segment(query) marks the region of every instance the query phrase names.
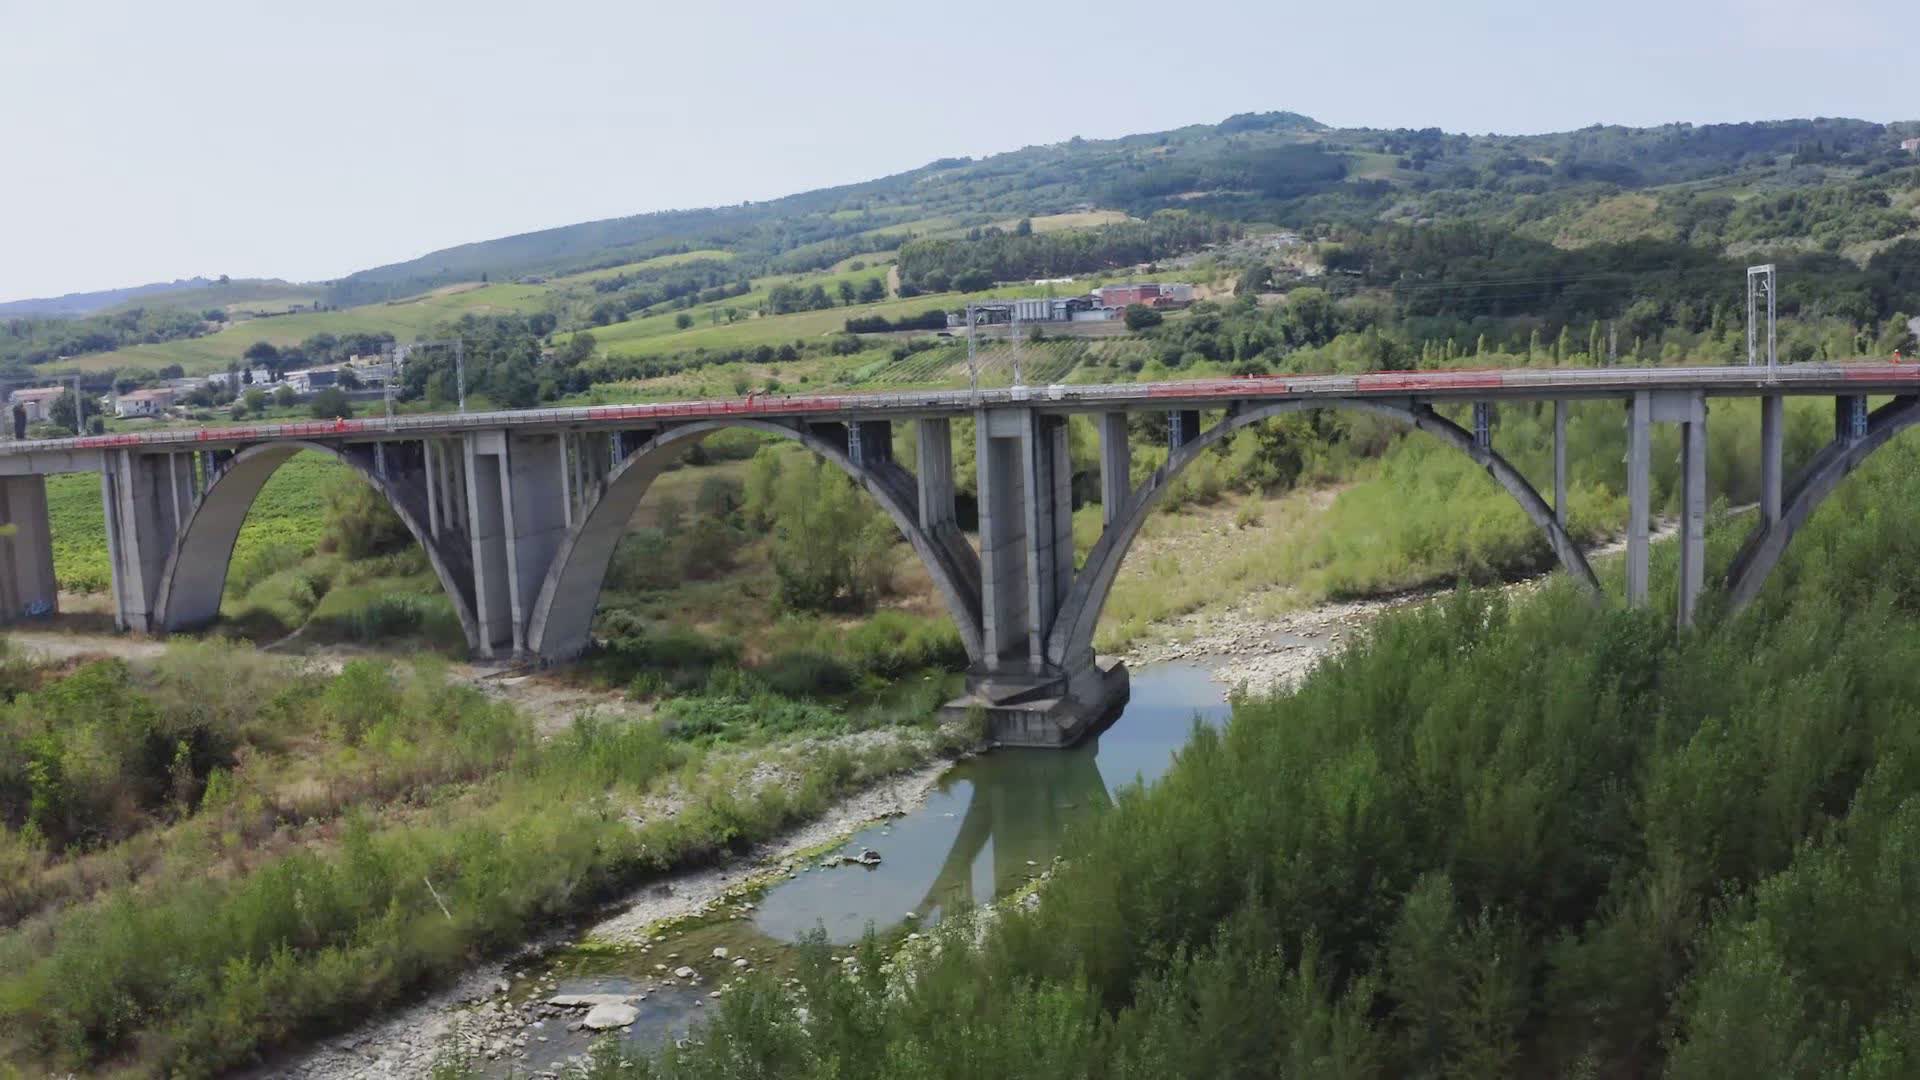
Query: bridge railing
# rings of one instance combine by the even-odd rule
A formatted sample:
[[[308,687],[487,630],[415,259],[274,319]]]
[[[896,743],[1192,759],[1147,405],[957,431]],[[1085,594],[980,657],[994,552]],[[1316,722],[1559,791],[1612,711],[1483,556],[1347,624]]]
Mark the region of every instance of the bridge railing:
[[[1807,364],[1768,369],[1743,366],[1459,369],[1331,375],[1267,375],[1125,384],[1059,384],[968,390],[922,390],[843,394],[790,395],[638,404],[573,406],[463,413],[442,413],[110,434],[0,443],[0,454],[141,447],[159,450],[181,450],[285,439],[375,439],[393,435],[426,436],[482,429],[637,423],[744,416],[795,419],[827,414],[954,414],[977,407],[1014,404],[1117,405],[1182,400],[1441,393],[1470,399],[1477,391],[1595,394],[1678,387],[1759,392],[1771,386],[1806,393],[1829,389],[1865,392],[1852,384],[1871,384],[1889,391],[1920,382],[1920,365],[1875,364]]]

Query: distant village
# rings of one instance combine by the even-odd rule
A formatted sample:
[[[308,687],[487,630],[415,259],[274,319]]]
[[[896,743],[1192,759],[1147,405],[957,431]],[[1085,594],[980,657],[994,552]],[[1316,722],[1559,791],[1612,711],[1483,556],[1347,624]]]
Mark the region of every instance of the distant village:
[[[112,390],[95,398],[102,412],[120,418],[160,417],[171,413],[176,407],[191,404],[213,407],[212,397],[238,397],[253,387],[274,393],[283,388],[300,397],[333,387],[347,391],[383,391],[395,375],[397,363],[386,355],[352,356],[345,362],[282,372],[277,380],[269,367],[258,365],[228,371],[163,380],[157,384],[123,392]],[[8,389],[0,400],[30,424],[51,421],[54,403],[73,392],[71,380],[59,385]],[[208,397],[205,403],[191,402],[196,395]]]

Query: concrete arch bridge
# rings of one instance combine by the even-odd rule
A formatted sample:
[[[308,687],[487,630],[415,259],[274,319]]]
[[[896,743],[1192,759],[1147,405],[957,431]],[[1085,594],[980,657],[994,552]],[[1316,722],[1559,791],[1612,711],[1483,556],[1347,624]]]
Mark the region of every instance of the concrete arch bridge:
[[[628,517],[653,481],[692,444],[716,431],[740,427],[794,440],[851,475],[891,517],[935,581],[970,656],[968,700],[985,708],[1002,743],[1031,745],[1069,744],[1126,698],[1125,669],[1094,657],[1093,630],[1130,544],[1172,481],[1206,449],[1239,428],[1294,410],[1332,408],[1365,411],[1428,434],[1480,464],[1525,510],[1573,579],[1598,595],[1598,581],[1566,531],[1566,406],[1574,401],[1617,400],[1628,435],[1627,602],[1644,603],[1647,596],[1651,428],[1678,424],[1683,449],[1678,621],[1688,623],[1704,584],[1708,406],[1732,398],[1754,399],[1761,415],[1761,517],[1725,584],[1735,606],[1751,601],[1799,528],[1848,472],[1920,416],[1920,367],[1863,364],[1750,367],[1449,371],[837,395],[412,416],[0,443],[0,517],[17,528],[0,553],[0,616],[48,613],[57,604],[44,476],[82,470],[100,474],[117,626],[151,634],[200,628],[216,618],[234,542],[246,513],[275,468],[302,450],[323,452],[357,469],[394,507],[447,590],[475,656],[562,661],[584,650],[601,584]],[[1513,401],[1554,405],[1555,453],[1551,488],[1542,492],[1495,450],[1491,436],[1494,410]],[[1100,433],[1100,486],[1105,528],[1083,564],[1075,567],[1066,419],[1077,413],[1092,416]],[[1783,399],[1791,394],[1832,399],[1835,437],[1791,483],[1782,474]],[[973,418],[980,520],[977,548],[956,524],[951,423]],[[1170,456],[1153,474],[1134,485],[1125,428],[1131,412],[1164,415]],[[917,469],[893,459],[894,424],[913,425]],[[1464,424],[1443,417],[1438,407],[1456,406]]]

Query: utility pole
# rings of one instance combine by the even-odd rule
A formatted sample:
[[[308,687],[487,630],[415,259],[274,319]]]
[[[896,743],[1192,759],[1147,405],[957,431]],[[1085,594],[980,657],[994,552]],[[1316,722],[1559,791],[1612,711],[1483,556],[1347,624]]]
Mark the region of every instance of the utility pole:
[[[1018,301],[1010,308],[1010,332],[1009,337],[1013,386],[1018,387],[1023,385],[1020,363]]]
[[[1764,295],[1766,320],[1765,343],[1765,360],[1769,379],[1775,378],[1777,370],[1776,295],[1777,277],[1774,263],[1748,267],[1747,272],[1747,308],[1746,317],[1748,366],[1758,366],[1761,361],[1759,328],[1757,317],[1760,298]]]
[[[965,315],[967,322],[967,347],[970,390],[977,398],[979,388],[975,329],[976,317],[975,306],[973,302],[966,304]]]
[[[402,355],[401,347],[396,345],[389,355],[389,369],[383,382],[383,396],[385,413],[388,429],[393,430],[394,420],[393,383],[398,372]]]

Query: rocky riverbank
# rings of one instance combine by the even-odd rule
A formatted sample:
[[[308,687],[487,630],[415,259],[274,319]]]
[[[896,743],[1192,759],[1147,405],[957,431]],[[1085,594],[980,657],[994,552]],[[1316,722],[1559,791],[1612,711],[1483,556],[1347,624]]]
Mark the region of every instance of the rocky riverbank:
[[[283,1076],[305,1080],[429,1080],[437,1061],[455,1058],[505,1067],[528,1056],[529,1047],[577,1018],[548,1004],[547,983],[525,969],[544,951],[581,942],[578,932],[561,928],[550,938],[532,943],[520,953],[479,967],[455,984],[410,1007],[246,1074],[252,1080]],[[645,941],[649,927],[709,912],[736,891],[869,822],[903,813],[919,805],[952,760],[943,758],[873,786],[845,800],[812,823],[756,851],[716,866],[674,875],[648,885],[608,909],[612,913],[585,932],[585,942],[608,947],[633,947]],[[521,1069],[515,1075],[538,1077],[544,1073]]]

